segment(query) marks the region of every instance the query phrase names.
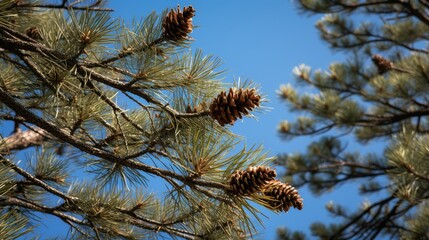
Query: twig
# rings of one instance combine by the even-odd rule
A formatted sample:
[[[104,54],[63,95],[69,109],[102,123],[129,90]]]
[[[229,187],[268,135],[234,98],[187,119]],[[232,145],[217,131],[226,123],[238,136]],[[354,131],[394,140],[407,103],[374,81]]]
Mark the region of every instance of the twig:
[[[0,141],[0,154],[5,155],[9,155],[12,151],[17,150],[21,150],[33,146],[38,146],[44,143],[44,142],[48,137],[47,133],[43,129],[37,128],[35,130],[17,131],[13,134],[5,138]]]
[[[13,197],[0,196],[0,206],[17,206],[22,207],[27,209],[31,209],[40,212],[53,215],[61,219],[66,222],[73,222],[79,225],[85,226],[89,226],[90,227],[89,223],[81,220],[73,216],[60,211],[54,208],[50,208],[46,206],[29,201],[25,201],[21,199]],[[105,233],[111,232],[110,230],[102,227],[98,228],[103,232],[107,232]],[[129,237],[125,235],[118,232],[115,232],[116,234],[121,236],[122,237],[126,238]]]
[[[140,221],[132,220],[126,220],[133,224],[138,226],[140,225],[144,225],[146,229],[147,227],[148,229],[149,224],[154,225],[156,226],[151,226],[152,230],[156,230],[165,232],[176,235],[182,237],[186,239],[194,239],[195,234],[192,233],[188,231],[177,228],[171,227],[161,222],[139,216],[133,211],[120,208],[116,208],[123,213],[128,215]],[[145,222],[144,224],[142,223]]]
[[[16,165],[14,163],[0,155],[0,162],[1,162],[12,168],[14,171],[23,176],[30,181],[41,187],[47,191],[62,198],[66,200],[72,200],[70,201],[78,200],[78,198],[70,196],[69,196],[54,188],[48,185],[34,176],[24,170]]]
[[[109,8],[103,8],[95,7],[100,4],[96,4],[98,3],[90,5],[79,7],[70,5],[68,6],[67,6],[63,4],[59,5],[53,4],[22,4],[15,6],[18,8],[39,8],[58,9],[62,9],[69,10],[74,9],[72,10],[89,11],[108,11],[110,12],[114,11],[113,9]],[[96,1],[99,2],[101,1]]]

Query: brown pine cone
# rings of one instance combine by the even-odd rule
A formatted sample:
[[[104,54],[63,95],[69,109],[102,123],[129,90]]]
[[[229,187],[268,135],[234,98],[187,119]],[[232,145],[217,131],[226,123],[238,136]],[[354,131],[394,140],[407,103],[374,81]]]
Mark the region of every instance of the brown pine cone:
[[[392,69],[393,67],[393,63],[390,61],[384,58],[380,55],[376,54],[377,55],[373,55],[372,58],[373,63],[375,64],[378,70],[379,74],[383,74],[388,71]]]
[[[250,166],[245,170],[237,171],[232,175],[229,183],[233,192],[238,195],[248,195],[252,194],[261,190],[264,185],[273,180],[276,176],[276,171],[269,168],[265,166],[258,166],[256,167]]]
[[[242,89],[230,88],[228,93],[222,91],[212,102],[210,106],[210,115],[213,119],[217,120],[220,125],[223,126],[226,124],[230,124],[233,125],[236,120],[242,118],[242,115],[248,115],[251,110],[256,107],[259,107],[261,96],[257,94],[255,89]]]
[[[266,184],[262,190],[262,193],[267,196],[271,199],[265,200],[270,208],[274,210],[287,212],[291,206],[300,210],[303,208],[303,200],[299,194],[296,188],[287,183],[283,183],[277,180],[273,180]]]
[[[193,30],[192,17],[195,16],[195,9],[191,6],[183,8],[183,12],[181,11],[179,5],[176,11],[172,9],[164,18],[162,26],[163,30],[163,35],[165,39],[173,41],[178,41],[187,39],[188,34],[192,32]]]

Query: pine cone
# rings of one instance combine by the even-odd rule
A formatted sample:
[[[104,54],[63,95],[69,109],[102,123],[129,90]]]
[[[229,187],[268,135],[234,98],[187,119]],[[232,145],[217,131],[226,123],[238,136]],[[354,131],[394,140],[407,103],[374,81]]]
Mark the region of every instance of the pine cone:
[[[378,69],[379,74],[383,74],[388,71],[392,69],[393,67],[393,63],[390,61],[384,58],[380,55],[376,54],[377,55],[373,55],[372,58],[373,63],[375,64]]]
[[[165,17],[162,24],[163,30],[163,34],[165,39],[173,41],[178,41],[186,39],[188,34],[192,32],[193,28],[192,17],[195,16],[195,11],[192,6],[186,7],[183,8],[183,12],[181,11],[179,5],[176,11],[172,9]]]
[[[292,186],[286,183],[282,183],[277,180],[273,180],[266,184],[262,190],[263,194],[271,198],[270,200],[266,200],[268,204],[272,209],[280,211],[284,211],[286,212],[292,207],[296,208],[300,210],[303,208],[303,200],[296,189]]]
[[[229,183],[233,192],[238,195],[249,195],[256,192],[260,191],[264,185],[273,180],[276,176],[276,171],[269,168],[265,166],[260,166],[254,167],[250,166],[245,170],[237,171],[232,175]]]
[[[226,124],[231,124],[232,126],[238,118],[242,119],[242,115],[248,115],[251,110],[256,107],[259,107],[260,95],[256,94],[256,89],[242,89],[230,88],[228,93],[222,91],[212,102],[210,106],[210,115],[213,119],[217,120],[220,125],[223,126]]]

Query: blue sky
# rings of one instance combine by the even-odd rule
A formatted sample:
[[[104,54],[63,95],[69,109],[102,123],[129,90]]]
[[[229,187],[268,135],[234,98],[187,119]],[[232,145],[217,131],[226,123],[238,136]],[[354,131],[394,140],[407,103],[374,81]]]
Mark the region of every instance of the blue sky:
[[[244,136],[248,145],[263,144],[272,155],[302,152],[312,140],[311,138],[300,138],[290,141],[282,141],[279,137],[276,130],[280,121],[287,119],[292,121],[296,116],[288,112],[286,105],[275,95],[281,84],[291,83],[295,84],[292,72],[293,68],[303,63],[310,66],[314,69],[326,69],[331,62],[343,60],[344,56],[340,54],[334,54],[320,39],[314,25],[321,16],[311,16],[299,15],[293,1],[283,0],[259,1],[253,0],[219,1],[145,0],[111,0],[108,6],[115,9],[114,16],[129,22],[134,18],[139,19],[154,11],[160,12],[167,8],[192,5],[196,10],[196,15],[193,19],[194,25],[200,26],[190,35],[195,39],[192,45],[193,49],[201,48],[207,54],[213,54],[221,58],[228,72],[225,76],[225,82],[232,83],[235,78],[251,79],[260,85],[262,92],[271,100],[264,105],[273,109],[264,113],[256,114],[257,120],[247,118],[242,122],[237,122],[232,129],[235,133]],[[325,210],[324,205],[331,200],[338,202],[347,202],[352,209],[359,204],[360,200],[350,196],[356,196],[356,188],[343,188],[336,193],[315,197],[305,188],[299,190],[304,199],[304,209],[300,211],[292,209],[287,213],[276,214],[261,208],[261,212],[269,217],[263,218],[266,228],[261,230],[259,239],[275,239],[275,232],[277,227],[286,226],[294,230],[299,230],[309,233],[310,222],[319,221],[332,221]],[[54,221],[49,220],[45,223],[47,230],[51,233]],[[2,133],[9,134],[10,130],[2,129]]]

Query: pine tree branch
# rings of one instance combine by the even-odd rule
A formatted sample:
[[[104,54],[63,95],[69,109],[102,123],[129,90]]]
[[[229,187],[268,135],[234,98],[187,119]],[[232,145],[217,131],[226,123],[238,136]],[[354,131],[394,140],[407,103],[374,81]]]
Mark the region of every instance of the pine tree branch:
[[[97,6],[100,6],[102,2],[101,0],[97,0],[95,3],[84,6],[72,6],[75,4],[80,2],[81,1],[77,1],[68,5],[66,5],[67,0],[66,0],[61,4],[25,4],[21,3],[14,6],[14,8],[20,9],[18,8],[27,9],[37,8],[56,9],[72,10],[89,11],[110,11],[108,12],[114,11],[113,9],[109,8],[102,8]]]
[[[376,102],[402,113],[406,113],[407,111],[399,107],[392,104],[388,101],[388,99],[377,97],[372,96],[367,94],[360,88],[361,89],[353,88],[355,87],[348,84],[343,88],[338,87],[331,85],[325,84],[321,84],[314,81],[308,81],[309,83],[319,89],[328,89],[336,91],[340,92],[338,94],[347,93],[351,94],[344,98],[347,98],[353,96],[360,96],[367,101]],[[367,115],[365,116],[378,117],[378,115],[377,115]],[[423,107],[427,108],[427,105],[420,105]],[[360,76],[364,75],[362,74],[358,72]]]
[[[413,7],[414,2],[406,0],[392,0],[370,1],[363,1],[359,3],[354,2],[351,4],[343,3],[345,2],[336,0],[331,2],[331,6],[327,9],[318,9],[305,4],[301,1],[302,6],[308,10],[315,12],[322,13],[331,13],[336,12],[334,13],[347,12],[354,11],[358,9],[363,8],[369,13],[398,13],[398,10],[393,8],[394,5],[401,5],[406,8],[411,16],[414,16],[427,25],[429,25],[429,17],[425,15],[425,13],[418,10],[414,5]],[[375,10],[370,11],[371,7],[384,6],[382,5],[386,6],[391,5],[393,10],[386,12],[382,10],[387,8],[381,8],[381,10]],[[335,6],[338,6],[338,8],[334,9]],[[405,10],[401,12],[406,12]]]
[[[101,62],[96,64],[98,65],[99,64],[105,65],[111,63],[129,56],[133,54],[134,53],[144,52],[153,47],[165,41],[164,37],[162,35],[161,37],[148,44],[142,44],[142,46],[140,48],[136,49],[125,50],[118,54],[117,56],[106,59],[99,61]],[[86,67],[93,67],[90,65]]]
[[[27,200],[25,201],[21,199],[14,197],[0,196],[0,206],[18,206],[24,208],[34,210],[43,213],[49,214],[57,217],[69,224],[71,222],[75,223],[79,225],[92,227],[89,222],[81,220],[73,216],[60,211],[54,208],[50,208]],[[105,233],[112,233],[112,230],[99,226],[98,229]],[[115,234],[125,238],[129,237],[117,231],[114,231]]]
[[[111,231],[95,225],[89,218],[87,222],[79,220],[76,218],[66,214],[59,210],[62,208],[61,205],[59,207],[49,208],[32,202],[28,200],[25,201],[17,198],[11,197],[8,198],[0,196],[0,206],[4,206],[13,205],[35,210],[41,212],[51,214],[61,218],[65,221],[70,221],[82,225],[91,226],[95,233],[98,238],[101,239],[97,229],[99,229],[105,232],[111,232]],[[145,229],[156,231],[160,231],[164,232],[181,237],[185,239],[195,239],[196,235],[190,232],[176,228],[167,226],[167,225],[157,221],[141,217],[137,215],[133,212],[125,209],[117,208],[119,211],[133,217],[129,219],[125,219],[125,221],[136,226],[141,227]],[[76,198],[72,198],[68,196],[62,196],[54,190],[48,190],[39,183],[37,179],[18,167],[14,165],[12,166],[10,161],[6,160],[8,165],[17,172],[36,184],[37,185],[52,193],[65,199],[69,199],[73,201],[80,201]],[[73,204],[73,202],[68,202],[68,204]]]
[[[1,120],[5,120],[17,122],[17,123],[21,123],[25,121],[25,119],[19,116],[13,116],[9,114],[1,114],[0,117]]]
[[[383,36],[374,35],[370,34],[358,34],[353,32],[349,32],[349,33],[339,36],[336,35],[335,38],[330,39],[330,40],[339,39],[347,36],[348,35],[358,36],[363,37],[377,37],[376,39],[368,40],[367,40],[363,42],[357,42],[353,44],[349,43],[346,44],[348,45],[343,45],[343,47],[352,48],[357,48],[362,47],[369,44],[386,43],[392,43],[405,49],[415,52],[427,54],[429,53],[429,51],[423,49],[415,48],[399,42],[393,39],[387,38]]]
[[[383,226],[384,226],[393,219],[390,219],[395,215],[397,214],[397,211],[402,204],[403,202],[403,200],[398,200],[394,205],[394,206],[388,213],[383,216],[381,221],[376,221],[376,224],[373,224],[371,230],[372,233],[369,235],[369,239],[376,239],[376,238],[381,231],[383,230]],[[369,222],[372,223],[376,218],[375,216],[379,216],[379,214],[376,214]]]
[[[340,28],[344,34],[339,35],[328,32],[324,32],[324,35],[327,41],[331,43],[332,40],[344,38],[349,35],[357,38],[358,39],[365,39],[357,42],[349,43],[340,43],[343,48],[356,48],[361,47],[365,45],[373,43],[388,42],[393,44],[404,48],[408,50],[423,53],[429,53],[427,50],[415,48],[402,42],[398,41],[395,39],[389,38],[382,35],[375,34],[369,31],[362,33],[351,30],[343,25],[341,24],[335,25]],[[354,3],[351,5],[345,4],[340,1],[331,2],[332,6],[331,7],[336,5],[342,7],[343,9],[334,12],[352,11],[359,8],[365,8],[369,12],[370,12],[367,7],[370,6],[378,6],[381,4],[385,4],[389,2],[389,4],[404,5],[404,7],[410,11],[410,15],[414,15],[421,20],[426,17],[429,21],[429,18],[415,8],[407,1],[391,1],[367,2],[358,4]],[[397,13],[397,9],[393,11],[387,13]],[[339,48],[337,41],[335,48]],[[334,10],[330,9],[327,11],[330,12]],[[375,11],[375,13],[381,13],[376,11]],[[311,10],[318,11],[313,9]]]
[[[210,112],[208,111],[210,110],[205,110],[207,111],[202,111],[194,113],[181,113],[178,115],[176,115],[176,118],[195,118],[199,117],[208,116]],[[147,106],[144,105],[136,99],[125,91],[120,91],[134,102],[140,106],[148,112],[150,116],[150,112]],[[153,121],[152,119],[151,117],[151,121]],[[153,129],[155,129],[154,126]],[[153,123],[152,124],[153,126]]]
[[[402,5],[408,9],[410,14],[416,17],[421,21],[427,25],[429,26],[429,17],[424,14],[428,12],[423,12],[419,11],[419,9],[412,5],[414,4],[413,1],[405,1],[401,0],[403,1],[399,1]]]
[[[336,158],[325,157],[323,155],[319,156],[311,156],[317,158],[317,162],[327,162],[324,164],[317,164],[313,162],[316,160],[305,160],[309,163],[306,166],[296,170],[289,170],[285,175],[292,175],[301,174],[300,180],[303,182],[297,185],[302,186],[308,184],[315,186],[313,176],[318,175],[321,177],[319,178],[316,176],[317,180],[317,188],[323,190],[327,188],[330,189],[335,186],[349,181],[360,178],[364,179],[387,175],[387,171],[395,168],[393,167],[370,164],[369,165],[361,163],[351,162],[344,160],[336,160]],[[306,175],[310,172],[310,176]]]
[[[393,169],[395,167],[384,167],[378,166],[380,167],[375,167],[368,165],[357,163],[344,161],[340,161],[334,160],[336,161],[328,161],[333,163],[329,164],[325,164],[321,165],[315,167],[310,170],[312,172],[319,172],[317,171],[322,170],[327,169],[325,170],[333,169],[341,167],[348,167],[356,169],[362,169],[372,171],[378,171],[385,172],[385,171]]]
[[[85,67],[78,64],[77,67],[77,71],[83,76],[87,76],[94,80],[112,87],[124,92],[128,92],[136,95],[164,110],[168,113],[175,118],[190,118],[204,116],[209,114],[208,112],[194,113],[181,113],[174,109],[170,107],[168,103],[164,103],[155,98],[138,88],[135,88],[126,84],[125,82],[115,80],[98,73],[90,69]]]
[[[39,146],[43,144],[50,137],[44,130],[39,128],[34,128],[36,129],[32,129],[24,131],[19,130],[16,132],[0,141],[0,155],[9,155],[12,151],[25,149],[32,146]]]
[[[87,220],[89,224],[92,228],[93,229],[97,240],[102,240],[102,238],[101,238],[97,228],[97,226],[95,226],[93,222],[89,219]]]
[[[24,70],[25,71],[29,71],[28,67],[24,64],[16,59],[14,59],[7,55],[7,53],[3,52],[1,54],[1,58],[6,61],[11,63],[18,69]]]
[[[157,231],[161,231],[187,239],[195,239],[196,235],[195,234],[188,231],[168,226],[167,224],[157,221],[139,216],[133,211],[120,208],[118,208],[119,211],[123,213],[132,217],[131,219],[127,219],[126,221],[134,225],[143,227],[143,228],[152,230]]]
[[[319,128],[312,129],[309,131],[303,132],[305,131],[300,132],[296,131],[294,132],[291,130],[287,132],[280,132],[283,134],[290,136],[299,136],[316,135],[325,133],[329,131],[337,125],[336,123],[332,123],[323,126]]]
[[[116,112],[117,112],[127,121],[138,130],[143,133],[146,134],[148,134],[148,132],[141,126],[137,123],[136,123],[128,117],[124,110],[123,110],[115,103],[111,100],[96,87],[91,81],[87,81],[86,84],[90,89],[106,103]]]
[[[180,216],[177,217],[177,218],[170,221],[163,222],[164,225],[168,226],[173,225],[184,222],[191,218],[196,214],[202,212],[204,208],[202,204],[203,203],[200,203],[197,208],[192,208],[189,212],[185,213]]]
[[[395,199],[396,198],[392,195],[375,203],[370,206],[364,210],[359,214],[356,216],[346,224],[341,227],[340,229],[336,230],[335,234],[334,234],[328,239],[333,240],[337,239],[338,236],[343,236],[342,234],[350,227],[362,219],[365,215],[370,214],[371,210],[376,207],[378,207],[380,208],[391,201]],[[360,231],[356,233],[354,234],[356,234],[360,232]]]
[[[47,213],[58,217],[64,220],[68,220],[78,224],[81,225],[87,225],[82,221],[75,217],[71,215],[66,214],[62,212],[33,202],[27,200],[25,201],[21,199],[14,197],[0,196],[0,206],[18,206],[23,207],[29,209],[35,210],[39,212]]]
[[[85,231],[81,229],[77,226],[79,225],[71,221],[67,220],[62,220],[66,223],[69,224],[71,228],[72,228],[78,232],[83,236],[84,236],[88,239],[91,239],[91,236],[88,234],[84,232]]]
[[[67,200],[72,201],[77,200],[77,198],[75,197],[69,196],[66,194],[50,186],[44,182],[40,180],[23,169],[14,164],[13,162],[5,158],[1,155],[0,156],[0,163],[2,163],[13,169],[16,172],[27,179],[28,180],[32,182],[38,186],[53,194],[62,198],[67,201]]]
[[[19,56],[29,69],[36,75],[39,80],[43,82],[46,86],[48,86],[53,93],[57,94],[63,99],[67,100],[67,97],[64,96],[62,92],[58,91],[54,85],[48,81],[46,77],[31,60],[23,51],[17,50],[15,53]]]
[[[362,119],[358,121],[357,120],[357,125],[367,127],[372,126],[376,126],[391,125],[398,122],[414,117],[416,117],[429,116],[429,109],[424,109],[422,110],[418,110],[414,111],[406,112],[403,114],[397,114],[390,116],[381,116],[381,117],[377,115],[367,115],[367,119]]]
[[[71,135],[63,129],[58,128],[54,124],[39,117],[27,109],[19,103],[6,91],[0,86],[0,96],[4,104],[5,104],[19,115],[23,117],[29,122],[43,129],[48,132],[53,136],[64,141],[85,152],[109,161],[132,168],[138,169],[157,176],[164,177],[170,177],[176,179],[189,185],[193,185],[193,184],[227,191],[228,187],[221,183],[205,181],[206,180],[191,179],[171,171],[153,167],[131,159],[126,159],[117,156],[113,153],[90,145]]]
[[[39,43],[32,39],[18,32],[0,25],[0,46],[5,49],[11,52],[16,52],[19,50],[24,50],[32,52],[38,53],[51,59],[54,61],[59,61],[67,59],[67,58],[64,54],[56,52],[56,51],[48,48],[44,45]]]
[[[222,223],[217,225],[211,229],[208,229],[203,233],[198,236],[202,239],[210,239],[211,234],[219,230],[223,230],[230,225],[232,225],[235,223],[231,220],[228,219],[222,222]],[[239,239],[245,239],[242,235]]]
[[[322,9],[317,6],[314,7],[310,5],[308,5],[303,1],[299,1],[301,2],[301,6],[307,10],[318,13],[335,13],[348,12],[353,11],[359,8],[366,8],[371,6],[386,5],[397,5],[399,1],[391,0],[372,1],[370,2],[365,1],[360,3],[356,2],[351,3],[353,4],[348,4],[344,3],[344,1],[335,0],[333,1],[329,1],[330,5]],[[309,2],[312,3],[314,2]],[[338,8],[333,8],[336,7]]]
[[[412,166],[409,164],[403,164],[402,166],[410,173],[418,178],[419,178],[428,182],[429,184],[429,176],[426,176],[421,174],[414,170]]]
[[[43,45],[36,42],[32,39],[13,30],[0,26],[0,45],[4,48],[12,52],[18,53],[19,49],[33,52],[41,54],[52,59],[52,61],[58,64],[65,64],[76,65],[78,71],[82,76],[86,76],[92,79],[122,91],[132,93],[146,100],[146,101],[155,105],[166,111],[175,118],[189,118],[205,116],[209,114],[208,112],[192,113],[181,113],[168,106],[168,103],[163,103],[150,95],[137,88],[130,86],[123,82],[117,81],[100,74],[86,67],[86,64],[79,64],[76,59],[68,59],[66,62],[67,57],[62,54],[50,49]],[[1,33],[2,31],[13,37],[17,37],[14,39],[4,37]],[[47,79],[42,76],[38,76],[43,79]],[[63,68],[68,69],[65,65]],[[55,89],[52,85],[51,88]],[[26,61],[29,61],[28,57]]]

